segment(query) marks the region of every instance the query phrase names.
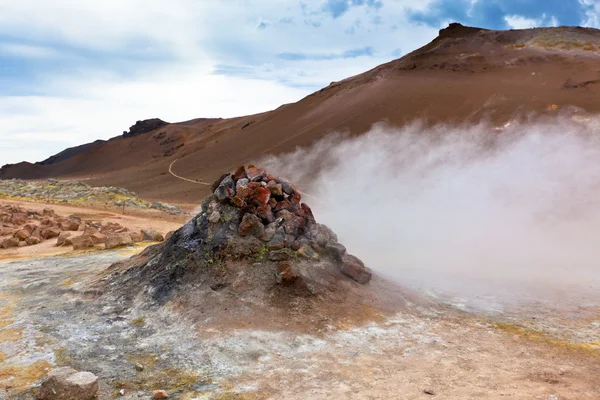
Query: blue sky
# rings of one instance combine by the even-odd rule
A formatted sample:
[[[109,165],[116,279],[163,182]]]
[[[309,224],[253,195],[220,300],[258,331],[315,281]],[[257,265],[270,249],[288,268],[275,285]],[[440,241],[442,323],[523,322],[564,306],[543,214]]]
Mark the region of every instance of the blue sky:
[[[576,25],[600,27],[600,0],[368,0],[304,0],[300,1],[262,0],[22,0],[0,0],[0,165],[24,160],[38,161],[67,147],[118,135],[139,119],[159,117],[172,122],[201,117],[231,117],[273,109],[284,103],[296,101],[333,81],[354,75],[407,53],[434,39],[439,29],[454,21],[469,25],[495,29],[524,28],[537,26]]]

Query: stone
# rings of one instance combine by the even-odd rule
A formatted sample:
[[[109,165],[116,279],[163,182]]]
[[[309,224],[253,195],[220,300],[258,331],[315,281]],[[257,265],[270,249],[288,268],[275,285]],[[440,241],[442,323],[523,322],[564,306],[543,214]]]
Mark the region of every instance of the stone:
[[[263,168],[259,168],[253,165],[249,165],[247,169],[246,170],[246,174],[249,179],[254,182],[259,181],[263,178],[266,177],[266,172]]]
[[[173,235],[176,232],[174,231],[169,231],[165,236],[165,240],[169,240]]]
[[[136,363],[135,365],[135,369],[140,372],[144,370],[146,368],[140,363]]]
[[[306,222],[304,218],[298,216],[288,210],[282,210],[276,215],[283,219],[282,225],[284,229],[286,234],[297,236],[303,233]]]
[[[276,204],[273,210],[275,213],[279,212],[283,210],[293,211],[293,206],[291,202],[289,200],[285,199]]]
[[[247,188],[248,186],[249,180],[246,178],[241,178],[243,179],[239,179],[236,183],[236,191],[241,188]]]
[[[239,166],[233,174],[233,178],[238,182],[239,180],[246,179],[246,170],[244,166]]]
[[[31,236],[29,232],[25,229],[22,229],[15,232],[13,236],[21,241],[23,241]]]
[[[316,260],[315,261],[320,259],[319,255],[312,247],[312,246],[305,244],[306,245],[301,245],[297,252],[299,256],[314,260]]]
[[[283,192],[282,185],[277,183],[273,180],[272,180],[268,182],[267,187],[271,192],[272,196],[282,197],[283,196]]]
[[[361,260],[354,256],[349,254],[345,254],[342,258],[341,272],[348,276],[358,283],[365,284],[369,282],[372,276],[371,271],[367,268]]]
[[[37,225],[31,223],[27,223],[23,228],[23,229],[27,230],[29,234],[32,234],[35,230],[37,227]]]
[[[49,372],[40,386],[37,396],[38,400],[92,400],[96,398],[99,388],[98,377],[90,372],[79,372],[67,366],[62,368],[54,369]]]
[[[44,208],[42,214],[44,216],[53,217],[55,214],[53,209],[48,208]]]
[[[216,211],[211,212],[209,216],[208,217],[209,222],[213,223],[218,223],[220,220],[221,216],[219,212],[215,210]]]
[[[271,223],[266,227],[263,235],[260,239],[265,242],[268,242],[272,240],[278,227],[278,223]]]
[[[142,231],[141,229],[142,240],[145,241],[152,241],[161,242],[165,240],[162,234],[157,231],[153,229],[143,229]]]
[[[267,243],[267,247],[271,250],[276,250],[281,249],[285,247],[285,233],[283,229],[284,228],[279,227],[275,232],[271,240]]]
[[[7,238],[2,241],[1,246],[2,247],[5,249],[16,247],[18,247],[20,242],[19,239],[12,237],[11,238]]]
[[[284,261],[289,260],[294,257],[294,254],[292,250],[288,248],[282,248],[284,249],[275,250],[270,252],[268,256],[269,260],[274,261]]]
[[[241,198],[237,196],[233,196],[230,200],[233,205],[239,208],[242,208],[245,204],[244,200]]]
[[[257,206],[256,212],[257,216],[261,218],[265,224],[269,224],[275,221],[276,220],[275,216],[272,211],[271,207],[267,205],[263,205],[258,207]]]
[[[215,192],[223,180],[224,179],[231,174],[224,174],[216,180],[211,186],[211,192]]]
[[[325,248],[327,253],[333,258],[338,261],[342,261],[342,257],[346,254],[346,247],[339,243],[330,243],[325,246]]]
[[[264,235],[265,228],[260,219],[255,215],[250,213],[246,213],[243,217],[241,222],[239,226],[239,234],[242,236],[252,236],[260,238]]]
[[[143,241],[142,238],[142,234],[139,232],[129,232],[131,238],[134,243],[139,243]],[[105,242],[105,237],[104,240]]]
[[[164,390],[153,390],[153,399],[165,399],[169,397],[168,393]]]
[[[253,193],[253,189],[244,186],[237,189],[236,194],[236,196],[243,200],[244,200],[250,197]]]
[[[66,245],[65,240],[66,242],[66,239],[73,235],[69,232],[61,232],[58,237],[57,240],[56,246],[61,246]]]
[[[18,244],[18,247],[26,247],[27,245],[28,244],[24,241],[20,241]]]
[[[106,241],[106,235],[103,234],[99,232],[96,232],[95,234],[89,235],[95,245],[104,244]],[[137,240],[140,241],[142,240]]]
[[[251,196],[249,197],[248,202],[258,207],[258,206],[267,205],[269,201],[271,194],[270,190],[267,190],[269,189],[262,187],[261,187],[254,189],[254,190]]]
[[[278,263],[278,271],[276,277],[277,282],[282,285],[287,286],[292,285],[296,281],[298,277],[293,271],[292,267],[292,263],[288,261],[282,261]]]
[[[283,178],[280,178],[276,180],[276,182],[282,185],[283,192],[288,195],[292,195],[296,190],[295,186],[287,180]]]
[[[25,241],[27,244],[28,245],[36,245],[41,243],[42,242],[40,238],[33,236],[28,237],[30,238],[25,239]]]
[[[71,238],[71,243],[73,247],[74,250],[79,250],[86,249],[94,247],[94,243],[91,237],[88,235],[83,234],[83,235]]]
[[[61,231],[59,228],[53,227],[50,227],[42,229],[41,233],[41,237],[44,239],[49,239],[57,237],[60,235]]]
[[[229,197],[229,193],[228,188],[227,188],[223,186],[219,186],[214,192],[214,196],[218,201],[222,203],[226,201]]]
[[[110,249],[122,246],[126,246],[134,244],[133,240],[131,238],[130,234],[126,232],[120,233],[113,233],[106,235],[106,239],[105,246],[106,249]]]
[[[92,235],[99,232],[97,228],[92,226],[88,226],[83,230],[84,234],[91,235]],[[106,229],[107,231],[112,229],[112,224],[108,223],[110,224],[107,224]]]

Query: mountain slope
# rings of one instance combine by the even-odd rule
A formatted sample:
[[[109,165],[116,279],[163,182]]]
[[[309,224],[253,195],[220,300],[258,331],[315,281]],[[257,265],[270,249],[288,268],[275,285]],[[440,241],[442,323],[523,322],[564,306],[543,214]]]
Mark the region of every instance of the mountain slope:
[[[206,187],[174,178],[168,172],[170,164],[176,160],[175,172],[183,177],[212,181],[223,172],[267,154],[278,154],[309,144],[333,131],[344,131],[354,135],[368,131],[373,124],[382,121],[398,126],[419,118],[428,124],[490,121],[495,124],[502,124],[511,119],[528,117],[532,113],[551,116],[561,110],[577,108],[581,112],[600,113],[600,30],[568,27],[504,31],[493,31],[451,24],[431,43],[403,57],[356,76],[334,83],[299,101],[262,114],[229,119],[203,119],[162,126],[158,129],[131,137],[120,137],[91,147],[87,150],[47,165],[18,164],[0,169],[0,178],[23,178],[68,177],[87,178],[92,185],[119,185],[135,191],[144,198],[193,203],[208,191]]]

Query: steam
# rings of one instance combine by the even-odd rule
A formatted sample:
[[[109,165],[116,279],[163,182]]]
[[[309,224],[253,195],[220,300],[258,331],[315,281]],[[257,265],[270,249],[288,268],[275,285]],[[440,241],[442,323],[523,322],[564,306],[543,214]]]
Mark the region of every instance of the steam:
[[[330,226],[352,253],[360,257],[372,269],[399,282],[472,299],[491,298],[503,304],[516,300],[567,302],[595,301],[594,295],[600,288],[600,137],[590,125],[567,119],[557,119],[546,123],[514,124],[497,129],[487,124],[459,127],[439,126],[428,128],[416,123],[398,130],[378,124],[367,134],[357,137],[336,134],[289,154],[260,161],[268,170],[299,183],[300,190],[315,195],[317,200],[305,196],[304,200],[311,205],[318,221]]]

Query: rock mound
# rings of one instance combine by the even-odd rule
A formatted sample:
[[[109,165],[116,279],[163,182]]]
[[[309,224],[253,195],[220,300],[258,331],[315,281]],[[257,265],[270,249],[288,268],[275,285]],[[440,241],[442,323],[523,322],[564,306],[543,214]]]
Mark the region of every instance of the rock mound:
[[[356,290],[361,286],[351,281],[366,284],[371,280],[371,271],[357,258],[348,254],[331,229],[317,222],[309,206],[301,201],[301,194],[289,180],[270,175],[263,169],[251,165],[247,168],[240,167],[233,173],[222,175],[212,186],[213,194],[203,199],[201,212],[162,243],[148,248],[132,259],[111,266],[108,281],[111,288],[127,298],[140,300],[139,304],[163,304],[173,299],[210,312],[257,307],[263,308],[277,300],[289,305],[299,298],[318,297],[322,300],[330,296],[330,301],[341,301],[339,297],[331,297],[332,293]],[[244,307],[231,307],[233,302]]]

